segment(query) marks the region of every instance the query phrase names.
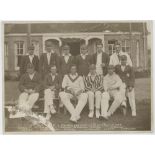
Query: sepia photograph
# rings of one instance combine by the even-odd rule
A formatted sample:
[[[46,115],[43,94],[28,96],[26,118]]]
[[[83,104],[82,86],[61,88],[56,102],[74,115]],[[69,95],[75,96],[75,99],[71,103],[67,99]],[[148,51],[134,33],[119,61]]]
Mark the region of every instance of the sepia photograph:
[[[2,21],[3,28],[2,36],[3,46],[3,124],[3,132],[7,134],[57,134],[62,133],[66,134],[75,133],[96,133],[152,133],[153,122],[152,79],[152,31],[153,21],[132,21],[123,20],[119,21],[50,21],[46,22],[40,21],[36,22],[10,21]]]

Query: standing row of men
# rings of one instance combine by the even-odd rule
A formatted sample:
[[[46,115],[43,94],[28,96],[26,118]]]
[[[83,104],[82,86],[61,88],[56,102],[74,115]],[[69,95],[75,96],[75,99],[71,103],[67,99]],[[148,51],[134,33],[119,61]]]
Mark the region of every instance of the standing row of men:
[[[19,86],[22,93],[19,98],[19,104],[20,109],[24,110],[29,111],[37,100],[39,96],[39,89],[41,86],[41,79],[44,80],[44,89],[45,107],[44,111],[47,115],[46,116],[47,119],[50,119],[51,113],[54,114],[56,112],[53,105],[53,99],[55,95],[60,91],[60,87],[63,90],[59,94],[61,101],[68,111],[70,112],[71,116],[70,121],[77,122],[80,118],[80,114],[82,110],[86,104],[88,99],[89,105],[89,117],[92,118],[94,114],[94,108],[95,110],[96,118],[103,117],[101,118],[107,119],[113,114],[120,105],[126,106],[126,96],[128,96],[132,112],[132,116],[136,116],[136,112],[134,90],[134,72],[132,66],[132,62],[128,54],[120,50],[120,44],[115,44],[116,52],[109,58],[108,54],[102,51],[103,46],[102,42],[97,44],[97,51],[93,56],[88,55],[87,46],[83,44],[80,48],[80,54],[75,58],[71,56],[69,46],[65,45],[63,48],[63,54],[60,58],[53,50],[53,46],[52,42],[47,42],[45,47],[46,53],[41,54],[40,61],[33,53],[33,47],[29,47],[29,55],[24,58],[22,62],[21,69],[21,74],[22,74]],[[75,108],[71,102],[71,99],[74,99],[78,101]],[[113,97],[113,102],[111,106],[110,106],[109,102]],[[38,71],[42,77],[39,76]]]
[[[47,41],[45,44],[45,50],[46,52],[41,55],[39,60],[38,56],[34,55],[34,47],[32,46],[31,45],[28,49],[28,55],[24,56],[21,62],[20,73],[21,75],[25,73],[26,73],[26,67],[28,63],[32,63],[34,66],[36,71],[40,73],[42,75],[42,79],[50,70],[50,66],[52,65],[56,65],[57,69],[57,72],[63,77],[64,75],[69,73],[71,64],[76,64],[78,74],[82,76],[84,75],[86,76],[89,72],[89,65],[92,64],[96,64],[97,69],[97,73],[105,75],[107,72],[107,67],[109,63],[109,55],[106,53],[102,51],[103,45],[102,43],[98,43],[97,46],[97,53],[90,55],[89,56],[87,46],[84,44],[83,43],[80,47],[80,53],[79,55],[75,57],[70,54],[70,48],[68,45],[64,45],[62,48],[62,56],[58,56],[53,49],[54,46],[52,42]]]

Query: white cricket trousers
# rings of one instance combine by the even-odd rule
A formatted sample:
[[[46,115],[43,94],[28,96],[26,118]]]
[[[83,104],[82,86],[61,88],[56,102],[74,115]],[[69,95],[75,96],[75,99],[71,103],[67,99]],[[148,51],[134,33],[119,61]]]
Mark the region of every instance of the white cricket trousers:
[[[53,106],[53,99],[55,98],[55,94],[53,90],[52,92],[51,89],[45,89],[44,92],[44,101],[45,99],[44,104],[44,113],[50,113],[50,107]]]
[[[121,104],[123,100],[123,97],[120,91],[118,90],[113,90],[108,92],[104,92],[102,93],[101,104],[101,116],[105,117],[110,116],[114,113]],[[112,97],[114,100],[111,106],[110,107],[109,109],[109,102]]]
[[[81,93],[78,97],[78,102],[75,108],[74,107],[70,100],[73,96],[72,94],[64,92],[60,92],[59,95],[61,99],[61,101],[65,106],[67,110],[68,110],[71,115],[72,116],[77,117],[75,116],[80,116],[81,113],[87,102],[87,94],[85,93]]]
[[[101,92],[100,91],[96,91],[95,93],[91,91],[89,91],[87,92],[88,96],[89,108],[89,110],[94,110],[94,107],[96,107],[96,109],[100,109],[101,103]]]
[[[39,97],[39,93],[35,93],[29,94],[25,92],[24,92],[20,94],[18,102],[18,105],[20,109],[26,111],[30,111],[35,103],[38,99]]]
[[[136,113],[136,109],[135,96],[135,92],[133,87],[132,91],[129,92],[126,88],[126,86],[124,82],[120,90],[122,94],[124,97],[124,98],[128,97],[130,106],[131,108],[132,113]]]

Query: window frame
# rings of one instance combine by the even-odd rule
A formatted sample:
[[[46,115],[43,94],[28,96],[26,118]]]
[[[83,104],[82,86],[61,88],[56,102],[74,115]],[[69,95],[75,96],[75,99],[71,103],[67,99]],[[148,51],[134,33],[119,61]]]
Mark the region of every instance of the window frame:
[[[8,42],[4,42],[4,62],[5,60],[4,65],[4,69],[7,70],[8,70],[9,67],[8,62],[8,54],[9,56],[8,47]]]
[[[17,41],[16,40],[14,44],[15,48],[15,69],[16,71],[20,69],[20,68],[17,63],[18,63],[18,56],[22,56],[25,55],[25,42],[21,40]],[[23,43],[23,47],[21,49],[21,45],[18,45],[18,43],[21,44],[19,43]],[[18,54],[18,50],[21,51],[19,50],[23,50],[23,51],[22,55],[20,52]],[[18,48],[18,46],[19,46],[19,47]]]

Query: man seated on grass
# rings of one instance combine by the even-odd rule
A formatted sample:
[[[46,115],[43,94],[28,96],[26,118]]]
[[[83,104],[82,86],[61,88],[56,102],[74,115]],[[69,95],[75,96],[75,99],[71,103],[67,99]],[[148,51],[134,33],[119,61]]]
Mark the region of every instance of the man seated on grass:
[[[58,95],[59,90],[61,86],[60,86],[61,84],[60,79],[57,73],[56,74],[57,70],[57,69],[55,65],[52,65],[51,68],[50,73],[49,73],[45,76],[44,83],[44,89],[45,87],[44,94],[45,101],[44,104],[44,113],[48,114],[46,115],[46,119],[49,120],[51,116],[51,114],[55,114],[56,112],[56,111],[53,105],[53,100],[56,96],[57,95]]]
[[[77,72],[76,65],[72,65],[70,71],[70,73],[64,76],[62,84],[62,88],[64,89],[64,92],[60,92],[60,95],[59,93],[62,102],[71,115],[70,121],[74,122],[76,123],[80,118],[81,111],[82,111],[87,102],[87,94],[85,93],[84,92],[85,87],[84,86],[83,78],[77,74]],[[77,103],[76,107],[74,109],[74,105],[73,105],[70,100],[73,99],[78,102]]]
[[[34,69],[34,68],[33,64],[29,63],[27,66],[27,72],[21,76],[19,84],[19,89],[21,92],[18,102],[18,106],[17,106],[20,111],[15,114],[14,117],[21,117],[25,115],[27,112],[27,114],[31,113],[31,110],[36,101],[38,100],[39,96],[40,86],[41,88],[40,82],[41,84],[40,76]]]
[[[104,89],[105,92],[103,92],[101,102],[101,118],[108,119],[117,109],[121,104],[123,100],[123,96],[120,90],[121,90],[122,85],[122,81],[118,75],[114,72],[114,66],[110,65],[108,67],[108,73],[104,78],[104,83],[103,81]],[[114,100],[111,105],[109,109],[109,102],[111,98]]]
[[[121,64],[116,66],[115,68],[115,72],[119,75],[122,80],[123,83],[122,88],[121,90],[123,94],[125,99],[126,99],[126,95],[129,99],[129,103],[131,108],[132,116],[136,116],[136,111],[135,96],[134,88],[135,78],[133,67],[132,67],[128,65],[127,64],[127,57],[126,55],[122,55],[121,58]],[[122,104],[125,106],[126,106],[126,104]]]
[[[90,72],[89,72],[88,76],[84,77],[85,86],[85,90],[86,90],[88,95],[89,109],[89,113],[88,117],[91,118],[93,118],[94,114],[94,104],[96,108],[96,118],[99,118],[100,116],[100,112],[101,100],[101,96],[103,89],[104,91],[103,86],[103,76],[101,75],[97,75],[96,72],[96,67],[93,63],[89,68]]]

